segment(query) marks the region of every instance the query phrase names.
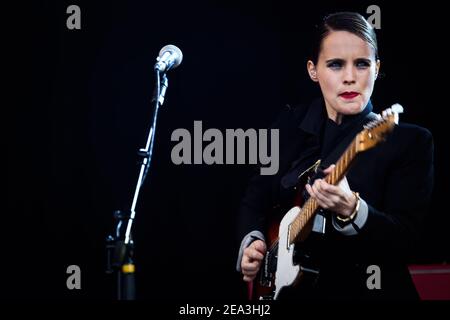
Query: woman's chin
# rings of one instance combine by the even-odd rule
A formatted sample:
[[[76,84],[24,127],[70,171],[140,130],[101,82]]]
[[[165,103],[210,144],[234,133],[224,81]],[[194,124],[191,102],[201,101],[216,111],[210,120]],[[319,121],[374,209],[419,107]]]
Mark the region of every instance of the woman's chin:
[[[363,105],[361,101],[346,101],[348,102],[339,103],[338,110],[339,113],[347,115],[351,115],[355,114],[360,113],[363,108]]]

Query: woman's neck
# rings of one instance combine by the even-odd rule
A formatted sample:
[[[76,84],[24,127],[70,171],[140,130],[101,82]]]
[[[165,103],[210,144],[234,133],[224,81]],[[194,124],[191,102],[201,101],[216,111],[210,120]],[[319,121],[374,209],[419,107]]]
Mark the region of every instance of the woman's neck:
[[[326,107],[328,118],[335,122],[338,126],[339,125],[341,124],[343,115],[339,113],[338,113],[334,110],[332,108]]]

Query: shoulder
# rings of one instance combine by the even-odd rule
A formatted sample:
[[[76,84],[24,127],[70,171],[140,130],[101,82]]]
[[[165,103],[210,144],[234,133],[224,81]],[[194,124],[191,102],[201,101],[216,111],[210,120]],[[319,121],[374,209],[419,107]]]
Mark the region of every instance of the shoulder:
[[[300,104],[296,105],[286,104],[283,108],[279,113],[276,119],[271,126],[271,128],[279,129],[283,129],[294,128],[298,127],[302,120],[306,114],[309,107],[309,104]]]
[[[427,144],[432,143],[433,137],[431,131],[426,128],[420,126],[415,124],[408,123],[404,123],[400,122],[395,128],[393,132],[393,136],[406,142],[415,143],[423,143]]]
[[[429,155],[431,158],[434,151],[433,137],[431,131],[418,125],[409,123],[400,123],[394,127],[391,137],[387,138],[389,148],[394,154],[407,156],[410,158],[416,158],[420,156]]]

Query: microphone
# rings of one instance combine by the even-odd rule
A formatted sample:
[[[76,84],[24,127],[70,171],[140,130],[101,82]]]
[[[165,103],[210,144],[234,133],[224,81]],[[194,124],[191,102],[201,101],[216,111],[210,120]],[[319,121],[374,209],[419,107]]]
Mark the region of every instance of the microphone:
[[[161,72],[165,72],[178,66],[179,66],[182,61],[183,57],[181,50],[177,47],[173,45],[166,45],[161,49],[157,58],[157,62],[154,67],[155,70],[159,70]]]

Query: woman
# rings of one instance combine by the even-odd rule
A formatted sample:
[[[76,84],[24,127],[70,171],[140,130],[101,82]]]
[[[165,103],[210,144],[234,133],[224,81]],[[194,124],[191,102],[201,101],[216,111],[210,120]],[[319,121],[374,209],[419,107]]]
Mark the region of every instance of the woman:
[[[315,199],[321,210],[314,222],[324,224],[321,237],[308,253],[317,254],[317,273],[313,282],[284,289],[281,298],[297,297],[322,298],[390,298],[413,299],[418,297],[408,272],[406,264],[416,241],[421,220],[429,204],[433,182],[433,147],[432,136],[428,130],[411,124],[399,124],[388,137],[387,141],[372,149],[359,155],[339,185],[330,185],[323,177],[330,173],[342,150],[373,116],[370,99],[380,67],[377,52],[377,40],[373,28],[361,15],[351,12],[339,12],[326,17],[318,30],[317,41],[307,67],[310,78],[320,86],[322,97],[309,105],[287,110],[273,127],[280,129],[280,169],[275,176],[256,176],[251,179],[240,209],[240,233],[243,237],[237,267],[246,282],[253,281],[260,270],[263,259],[267,251],[266,235],[270,218],[276,216],[271,208],[279,208],[282,216],[294,204],[294,199],[299,193],[299,177],[305,172],[311,173],[302,193],[305,199],[309,197]],[[320,158],[322,165],[317,171],[308,170]]]

